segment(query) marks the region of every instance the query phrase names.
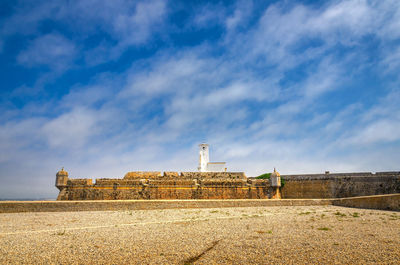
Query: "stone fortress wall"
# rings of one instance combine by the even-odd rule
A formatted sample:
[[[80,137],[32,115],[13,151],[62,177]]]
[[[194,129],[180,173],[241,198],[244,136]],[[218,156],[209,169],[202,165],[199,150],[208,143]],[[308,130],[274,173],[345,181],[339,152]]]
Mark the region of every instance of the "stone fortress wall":
[[[280,175],[285,181],[284,189],[282,187],[282,198],[339,198],[374,195],[400,193],[400,172],[393,171],[391,172],[378,172],[374,173],[368,172],[344,173],[309,174],[299,175]]]
[[[262,180],[248,179],[243,172],[163,172],[130,172],[125,175],[123,179],[112,179],[108,178],[96,179],[94,185],[91,179],[67,179],[64,186],[58,186],[61,191],[57,199],[60,200],[111,200],[134,199],[261,199],[268,198],[272,192],[269,189],[269,184],[268,180]]]
[[[68,179],[68,173],[63,170],[57,173],[56,186],[61,190],[57,200],[109,200],[144,199],[266,199],[274,197],[274,190],[271,186],[269,180],[265,180],[246,177],[245,173],[241,172],[134,172],[127,173],[123,179],[117,178],[106,178],[96,179],[94,185],[91,179]],[[294,175],[281,175],[286,184],[280,189],[282,198],[338,198],[371,195],[400,193],[400,172],[378,172],[374,174],[369,172],[355,173],[316,174]]]

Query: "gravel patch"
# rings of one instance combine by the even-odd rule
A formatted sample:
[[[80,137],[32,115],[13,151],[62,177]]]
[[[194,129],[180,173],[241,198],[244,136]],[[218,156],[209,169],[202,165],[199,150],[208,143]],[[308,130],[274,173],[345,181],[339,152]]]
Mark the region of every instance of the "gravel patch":
[[[0,214],[0,264],[169,264],[272,264],[302,264],[306,263],[319,264],[400,264],[400,212],[348,208],[333,206],[296,206],[294,207],[260,207],[146,210],[128,211],[59,212],[45,213],[22,213]]]

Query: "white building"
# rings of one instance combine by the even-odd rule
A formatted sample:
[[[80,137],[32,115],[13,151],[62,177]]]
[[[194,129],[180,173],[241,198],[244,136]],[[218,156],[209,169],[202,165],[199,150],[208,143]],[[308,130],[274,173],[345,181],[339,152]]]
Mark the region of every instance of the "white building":
[[[207,144],[200,144],[199,147],[199,165],[198,170],[201,172],[223,172],[227,171],[226,164],[226,162],[209,162],[209,145]]]

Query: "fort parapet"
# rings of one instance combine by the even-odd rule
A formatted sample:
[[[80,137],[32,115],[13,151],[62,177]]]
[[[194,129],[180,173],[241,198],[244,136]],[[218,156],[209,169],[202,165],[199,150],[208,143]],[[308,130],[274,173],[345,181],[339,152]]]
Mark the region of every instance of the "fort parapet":
[[[275,191],[268,179],[247,178],[244,172],[129,172],[122,178],[104,178],[96,179],[94,185],[91,179],[70,179],[67,172],[63,170],[57,173],[56,185],[60,190],[57,200],[109,200],[144,199],[267,199],[275,197]],[[280,175],[285,183],[280,189],[281,198],[337,198],[383,194],[400,193],[400,172],[378,172],[374,174],[369,172],[355,173],[315,174],[293,175]]]
[[[65,185],[59,185],[60,192],[57,200],[111,200],[134,199],[260,199],[269,198],[272,192],[270,188],[268,180],[264,180],[248,179],[243,172],[163,172],[128,172],[123,179],[113,178],[104,178],[96,179],[94,185],[91,179],[67,179]],[[59,175],[65,178],[65,173]]]
[[[285,185],[282,191],[282,198],[339,198],[374,195],[400,193],[400,172],[396,171],[391,172],[378,172],[374,173],[368,172],[340,173],[313,174],[295,175],[282,175],[282,178],[285,179]]]

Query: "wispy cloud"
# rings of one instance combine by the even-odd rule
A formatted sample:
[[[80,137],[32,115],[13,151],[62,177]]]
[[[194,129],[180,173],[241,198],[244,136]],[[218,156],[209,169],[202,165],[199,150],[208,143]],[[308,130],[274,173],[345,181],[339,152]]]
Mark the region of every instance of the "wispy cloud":
[[[83,52],[80,56],[85,55],[88,64],[93,65],[117,59],[130,45],[143,45],[157,32],[162,32],[165,17],[167,13],[166,2],[161,0],[143,1],[134,2],[122,0],[117,0],[112,2],[99,0],[94,1],[90,0],[76,2],[38,1],[33,5],[23,2],[15,4],[15,13],[6,20],[0,34],[5,37],[9,36],[18,35],[39,36],[36,42],[40,42],[44,37],[40,31],[41,26],[47,21],[51,20],[59,24],[69,31],[73,32],[74,41],[79,41]],[[90,40],[90,47],[86,47],[85,43],[88,35],[93,35],[101,33],[105,35],[95,44]],[[50,40],[49,46],[56,40]],[[59,39],[63,37],[58,36]]]
[[[40,66],[44,65],[48,66],[56,71],[60,71],[64,70],[69,67],[73,62],[77,54],[77,49],[73,43],[59,34],[47,34],[37,38],[31,42],[26,50],[21,51],[17,58],[18,63],[29,67]]]
[[[19,83],[1,103],[0,145],[0,178],[7,180],[8,185],[0,188],[2,196],[21,196],[7,190],[20,181],[40,184],[31,194],[55,194],[53,187],[54,174],[58,167],[65,166],[73,176],[119,177],[129,170],[195,170],[197,159],[197,143],[205,141],[211,143],[213,160],[227,160],[229,169],[246,171],[248,175],[260,174],[276,166],[283,173],[396,169],[400,149],[399,120],[398,37],[396,28],[400,8],[397,2],[331,1],[321,5],[283,2],[266,4],[239,2],[226,6],[222,4],[196,5],[196,13],[183,3],[177,12],[175,4],[164,1],[112,1],[49,2],[33,6],[22,3],[6,18],[2,33],[5,48],[12,40],[11,36],[18,36],[24,45],[14,51],[13,63],[18,62],[18,71],[28,71],[34,78]],[[50,78],[36,69],[44,66],[57,73]],[[47,88],[28,96],[32,83]],[[38,182],[27,179],[28,171]],[[58,27],[47,28],[49,21]],[[20,25],[31,22],[26,29]],[[19,161],[29,161],[21,166]]]

